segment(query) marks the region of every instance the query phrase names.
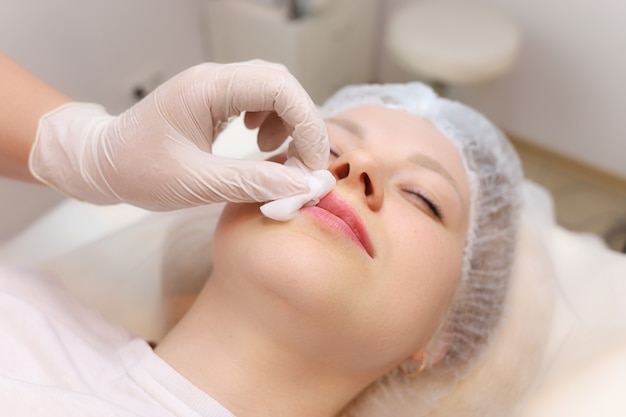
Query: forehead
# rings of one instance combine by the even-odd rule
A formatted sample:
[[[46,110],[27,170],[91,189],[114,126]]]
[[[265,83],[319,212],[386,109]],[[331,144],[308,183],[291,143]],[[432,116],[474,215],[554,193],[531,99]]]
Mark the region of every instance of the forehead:
[[[357,106],[339,113],[327,119],[331,141],[337,136],[349,136],[356,142],[368,147],[375,147],[378,154],[390,157],[396,157],[402,154],[409,157],[409,153],[418,153],[439,161],[456,171],[458,175],[465,176],[465,172],[459,152],[452,142],[445,137],[431,122],[424,118],[399,110],[395,110],[375,105]]]
[[[437,152],[452,153],[458,153],[454,145],[428,120],[401,110],[395,110],[375,105],[368,105],[355,107],[337,114],[327,119],[329,125],[339,127],[351,134],[357,139],[367,139],[367,142],[393,144],[395,149],[401,145],[414,148],[429,147]]]

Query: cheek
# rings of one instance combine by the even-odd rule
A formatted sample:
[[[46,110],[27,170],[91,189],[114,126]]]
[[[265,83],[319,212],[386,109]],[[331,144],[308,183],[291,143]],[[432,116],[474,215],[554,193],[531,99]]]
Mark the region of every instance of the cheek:
[[[235,203],[228,203],[224,208],[219,219],[216,230],[216,239],[218,234],[222,234],[224,229],[228,229],[233,226],[249,220],[254,217],[258,217],[260,214],[260,204],[256,203],[245,204]]]
[[[343,242],[338,246],[328,237],[328,233],[312,227],[311,222],[299,218],[289,222],[275,222],[258,215],[258,207],[252,210],[241,205],[234,205],[225,209],[215,234],[214,255],[214,272],[241,277],[280,296],[285,301],[317,315],[321,320],[326,313],[334,319],[351,301],[356,291],[363,284],[363,277],[369,275],[368,266],[361,261],[363,255],[358,248],[351,248],[352,244]]]
[[[382,309],[386,311],[387,321],[384,325],[401,337],[410,349],[423,346],[429,341],[443,319],[449,307],[460,276],[462,257],[462,245],[452,236],[446,233],[437,225],[425,223],[409,226],[411,222],[403,222],[403,227],[395,227],[390,235],[394,240],[388,243],[387,261],[381,266],[381,274],[384,278],[380,283],[379,289],[385,298]]]
[[[215,231],[213,249],[213,258],[214,262],[213,269],[214,273],[220,271],[233,272],[233,268],[238,267],[244,268],[247,263],[241,262],[241,259],[247,259],[253,254],[258,236],[257,230],[261,227],[264,220],[259,210],[259,204],[231,204],[226,205],[221,215]]]

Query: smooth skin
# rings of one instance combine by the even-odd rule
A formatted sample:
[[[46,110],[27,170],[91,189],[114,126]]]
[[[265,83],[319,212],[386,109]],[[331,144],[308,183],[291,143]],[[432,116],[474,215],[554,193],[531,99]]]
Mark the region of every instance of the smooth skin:
[[[333,193],[357,210],[372,241],[373,257],[352,241],[305,211],[289,222],[276,222],[261,216],[257,204],[229,204],[224,210],[214,238],[214,270],[191,309],[156,348],[156,352],[175,369],[239,417],[292,416],[335,416],[368,385],[408,360],[433,364],[446,352],[437,353],[438,357],[424,358],[425,349],[444,318],[458,283],[469,218],[469,185],[461,160],[454,146],[428,122],[408,113],[369,105],[343,112],[327,122],[332,154],[329,169],[338,180]]]
[[[39,183],[30,173],[28,165],[29,154],[37,133],[40,117],[52,110],[72,100],[49,85],[5,55],[0,53],[0,176],[27,182]]]

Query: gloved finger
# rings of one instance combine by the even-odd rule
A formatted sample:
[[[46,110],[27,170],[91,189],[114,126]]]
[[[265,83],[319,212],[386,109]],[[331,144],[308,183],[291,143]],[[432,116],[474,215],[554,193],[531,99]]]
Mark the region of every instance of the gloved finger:
[[[244,63],[224,65],[220,76],[223,80],[214,84],[222,87],[218,90],[214,90],[211,102],[219,107],[211,109],[212,114],[228,117],[239,114],[244,111],[274,111],[289,127],[293,128],[292,136],[299,154],[306,165],[313,169],[324,169],[327,163],[329,150],[328,136],[325,125],[313,101],[293,75],[285,70],[257,61]],[[228,114],[224,115],[223,103],[230,103]]]
[[[264,120],[259,129],[257,136],[257,140],[260,150],[267,152],[278,148],[285,140],[289,135],[293,129],[288,127],[278,116],[276,113],[271,113]]]
[[[241,63],[246,64],[255,65],[261,67],[269,67],[286,72],[289,72],[288,67],[280,63],[265,60],[256,58],[245,61]]]
[[[293,130],[288,128],[282,120],[273,112],[246,112],[244,119],[245,126],[249,129],[259,128],[257,136],[257,140],[260,151],[268,152],[277,149],[287,138]]]
[[[273,113],[269,111],[261,111],[257,112],[247,111],[244,116],[244,122],[245,126],[249,129],[255,129],[261,126],[266,117]]]
[[[244,119],[245,126],[249,129],[259,128],[257,135],[257,142],[260,150],[266,152],[272,151],[278,148],[288,137],[292,129],[288,128],[282,120],[273,112],[246,112]]]
[[[187,189],[177,192],[181,194],[186,192],[191,205],[214,202],[266,202],[310,191],[309,186],[303,174],[276,162],[232,159],[218,157],[207,154],[201,157],[197,157],[184,165],[187,178],[180,178],[175,182],[185,184]]]

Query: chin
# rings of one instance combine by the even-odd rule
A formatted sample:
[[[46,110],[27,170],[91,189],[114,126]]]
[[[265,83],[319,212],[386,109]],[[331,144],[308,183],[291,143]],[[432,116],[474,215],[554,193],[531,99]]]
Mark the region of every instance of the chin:
[[[337,309],[342,302],[348,302],[358,291],[368,273],[366,266],[362,261],[362,250],[348,242],[312,228],[310,223],[300,216],[291,222],[278,222],[264,218],[261,214],[251,214],[249,210],[237,208],[237,210],[225,213],[226,217],[217,229],[214,245],[214,270],[226,276],[236,276],[267,290],[299,308],[309,310],[318,314],[320,309],[328,312]]]

